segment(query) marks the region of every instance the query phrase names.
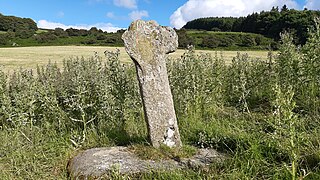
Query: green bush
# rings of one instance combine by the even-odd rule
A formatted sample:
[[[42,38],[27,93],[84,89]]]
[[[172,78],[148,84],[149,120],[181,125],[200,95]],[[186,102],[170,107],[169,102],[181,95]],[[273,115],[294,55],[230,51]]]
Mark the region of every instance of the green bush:
[[[34,37],[35,40],[39,43],[46,43],[51,42],[57,39],[58,37],[54,34],[50,32],[45,32],[47,33],[36,34]]]
[[[0,34],[0,45],[6,45],[8,42],[8,38],[6,34]]]

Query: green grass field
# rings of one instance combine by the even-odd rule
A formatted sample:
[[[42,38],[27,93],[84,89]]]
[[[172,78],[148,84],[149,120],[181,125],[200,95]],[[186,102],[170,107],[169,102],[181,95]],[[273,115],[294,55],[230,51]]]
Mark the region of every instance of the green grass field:
[[[97,52],[99,56],[104,56],[103,52],[107,50],[111,51],[115,51],[116,47],[94,46],[41,46],[39,47],[27,47],[5,48],[0,48],[0,66],[6,71],[11,71],[17,69],[21,67],[24,68],[35,69],[39,65],[46,65],[49,61],[56,62],[60,67],[64,59],[68,59],[75,56],[87,58],[94,56],[93,55]],[[229,62],[237,55],[237,51],[216,51],[200,50],[196,50],[196,54],[203,53],[209,53],[213,56],[217,53],[219,57],[222,54],[225,60]],[[244,51],[240,53],[248,53],[249,57],[256,58],[266,59],[267,57],[268,51]],[[117,47],[120,50],[120,57],[121,61],[126,62],[132,62],[123,47]],[[177,52],[170,54],[170,58],[179,58],[186,51],[178,49]]]
[[[43,33],[48,32],[48,30],[40,29],[39,28],[36,32],[36,34],[40,34]]]

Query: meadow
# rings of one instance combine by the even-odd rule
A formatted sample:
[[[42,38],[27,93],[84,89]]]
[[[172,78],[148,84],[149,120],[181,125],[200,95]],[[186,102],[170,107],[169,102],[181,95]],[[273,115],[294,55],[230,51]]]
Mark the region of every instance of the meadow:
[[[16,70],[20,68],[32,69],[36,69],[37,65],[41,66],[46,65],[49,61],[54,62],[60,67],[62,68],[63,60],[71,58],[79,57],[90,58],[96,54],[103,57],[106,50],[111,51],[120,50],[120,58],[121,62],[128,63],[132,63],[130,58],[125,51],[124,47],[117,47],[95,46],[41,46],[39,47],[26,47],[4,48],[0,48],[0,66],[3,66],[4,71],[9,71]],[[213,55],[216,53],[222,54],[227,62],[231,62],[232,58],[237,55],[237,51],[221,51],[197,50],[196,53],[209,53]],[[245,51],[251,57],[264,59],[267,58],[268,51]],[[181,57],[186,50],[179,49],[177,52],[170,54],[170,57],[175,59]]]
[[[211,164],[208,169],[196,169],[178,170],[169,172],[157,171],[129,176],[119,174],[115,171],[111,173],[111,179],[320,179],[320,86],[320,28],[311,33],[307,43],[302,47],[298,47],[293,44],[293,38],[283,33],[279,52],[266,53],[264,58],[256,58],[244,53],[235,53],[231,59],[223,53],[198,53],[192,49],[170,58],[167,63],[170,83],[183,144],[199,148],[213,148],[226,154],[228,158],[222,162]],[[123,50],[104,53],[106,47],[91,48],[86,52],[77,50],[70,54],[67,47],[61,47],[60,51],[66,50],[66,56],[73,55],[63,61],[55,59],[48,63],[43,53],[50,54],[55,47],[44,47],[32,56],[39,58],[44,64],[31,71],[27,68],[8,73],[6,68],[0,72],[0,151],[0,179],[69,179],[65,169],[69,159],[78,152],[88,148],[120,145],[131,146],[142,150],[145,147],[151,149],[148,143],[142,105],[134,66],[126,59]],[[169,154],[165,150],[151,150],[157,154]],[[99,51],[97,55],[92,55],[93,51]],[[179,154],[172,157],[179,158]],[[88,57],[83,56],[88,52]]]

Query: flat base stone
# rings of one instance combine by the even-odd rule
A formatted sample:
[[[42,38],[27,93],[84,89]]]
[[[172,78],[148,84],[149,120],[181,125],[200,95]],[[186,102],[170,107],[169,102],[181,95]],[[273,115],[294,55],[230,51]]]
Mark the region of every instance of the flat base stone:
[[[171,159],[167,160],[159,160],[155,161],[151,160],[143,160],[133,153],[129,151],[127,147],[120,147],[95,148],[86,150],[80,153],[69,161],[68,168],[68,172],[71,179],[89,179],[93,178],[106,177],[112,172],[116,172],[120,174],[127,174],[127,175],[146,172],[164,170],[170,170],[186,168],[203,168],[209,166],[213,162],[218,162],[222,161],[225,157],[224,155],[212,149],[199,149],[197,154],[191,158],[187,158],[176,160]]]

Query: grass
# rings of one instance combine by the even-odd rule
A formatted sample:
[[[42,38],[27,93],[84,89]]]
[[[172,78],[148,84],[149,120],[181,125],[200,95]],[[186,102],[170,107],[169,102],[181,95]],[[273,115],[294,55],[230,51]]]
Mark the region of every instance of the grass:
[[[0,34],[6,34],[8,32],[4,31],[0,31]]]
[[[9,133],[3,130],[0,131],[0,134],[2,138],[2,143],[0,146],[0,153],[1,157],[0,162],[1,171],[0,176],[1,179],[66,179],[67,175],[64,169],[74,150],[70,145],[68,137],[60,133],[58,134],[47,129],[48,133],[44,133],[43,130],[35,129],[32,132],[27,130],[16,131],[12,131]]]
[[[104,56],[104,50],[115,51],[116,47],[112,47],[98,46],[99,47],[93,46],[40,46],[38,47],[26,47],[4,48],[0,48],[0,66],[3,66],[4,71],[10,71],[15,70],[21,68],[19,67],[30,69],[36,69],[37,65],[41,66],[45,65],[49,62],[47,61],[56,62],[60,68],[61,67],[64,59],[68,59],[71,57],[81,57],[88,58],[94,55],[94,52],[97,52],[99,56]],[[268,52],[266,51],[245,51],[249,56],[253,58],[257,58],[266,59]],[[222,54],[224,58],[227,62],[231,62],[232,58],[237,55],[237,51],[217,51],[218,55]],[[120,49],[120,58],[122,62],[131,62],[130,58],[125,51],[124,47],[118,47],[116,48]],[[176,50],[178,51],[169,56],[175,59],[181,57],[185,51],[183,50]],[[214,51],[198,50],[197,53],[209,53],[214,56],[216,52]]]
[[[39,28],[36,32],[36,34],[39,34],[48,32],[48,30],[40,29]]]
[[[269,56],[269,59],[256,60],[245,54],[237,54],[231,62],[222,56],[211,56],[188,51],[178,59],[168,60],[167,66],[172,93],[181,136],[185,149],[152,148],[147,146],[147,128],[145,123],[136,75],[135,68],[129,61],[122,58],[120,52],[110,52],[103,56],[94,56],[87,59],[76,57],[67,60],[58,66],[50,63],[32,72],[22,69],[10,74],[0,71],[0,136],[2,137],[0,145],[0,179],[67,179],[66,166],[68,159],[78,152],[88,148],[120,145],[131,146],[131,150],[143,158],[152,159],[188,157],[194,153],[194,148],[213,148],[228,155],[225,161],[213,164],[207,169],[188,169],[184,171],[160,172],[150,172],[129,177],[123,176],[116,172],[112,174],[112,179],[320,179],[320,173],[320,66],[319,55],[320,28],[314,33],[310,33],[310,37],[306,45],[302,47],[294,46],[292,37],[283,34],[278,56]]]
[[[147,146],[142,144],[136,144],[138,145],[133,145],[129,147],[129,150],[137,155],[142,159],[149,160],[153,160],[172,159],[176,159],[187,158],[191,157],[196,154],[197,151],[195,147],[191,146],[185,145],[181,148],[169,148],[166,146],[160,146],[159,150],[151,146]]]

